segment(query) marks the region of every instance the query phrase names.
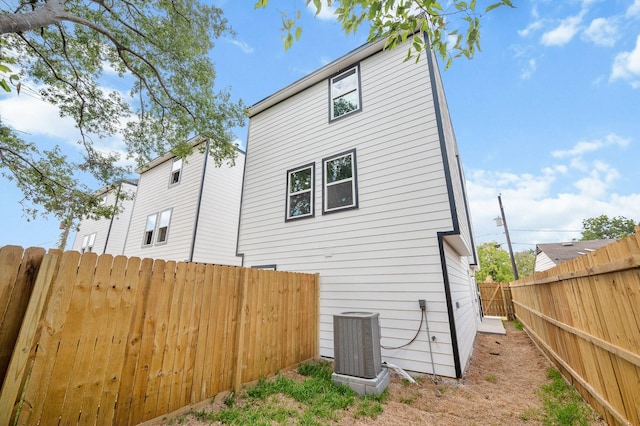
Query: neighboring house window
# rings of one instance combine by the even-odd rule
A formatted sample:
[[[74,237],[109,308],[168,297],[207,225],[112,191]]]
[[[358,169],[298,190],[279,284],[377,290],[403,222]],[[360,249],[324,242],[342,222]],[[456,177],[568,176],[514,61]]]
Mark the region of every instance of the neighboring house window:
[[[171,217],[171,209],[161,211],[158,225],[157,238],[156,243],[166,243],[168,234],[169,225]]]
[[[360,87],[359,66],[357,65],[331,78],[329,86],[330,96],[330,121],[351,113],[356,112],[361,110],[361,98]]]
[[[184,161],[180,158],[174,158],[173,160],[170,178],[170,181],[169,186],[176,185],[180,182],[183,162]]]
[[[154,244],[162,244],[167,242],[168,237],[168,233],[171,217],[172,209],[167,209],[160,212],[149,215],[146,222],[144,235],[143,246],[150,246]]]
[[[154,235],[157,218],[157,213],[148,216],[146,222],[144,235],[143,246],[147,246],[152,245],[153,241],[153,235]]]
[[[312,217],[314,214],[314,183],[315,165],[314,163],[287,171],[287,201],[286,220],[297,219],[307,217]]]
[[[95,242],[96,234],[97,233],[93,233],[84,236],[81,248],[81,253],[90,252],[92,252],[93,247]]]
[[[335,156],[323,159],[323,213],[328,213],[336,211],[358,207],[357,183],[356,170],[356,158],[355,149]]]
[[[104,206],[108,205],[107,204],[107,197],[109,196],[105,195],[104,195],[101,200],[100,204]]]

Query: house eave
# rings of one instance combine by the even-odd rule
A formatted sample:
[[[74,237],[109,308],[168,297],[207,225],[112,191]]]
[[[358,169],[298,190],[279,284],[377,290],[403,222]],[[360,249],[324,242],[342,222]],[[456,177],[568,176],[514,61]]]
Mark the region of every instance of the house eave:
[[[384,49],[386,39],[382,39],[376,42],[363,45],[335,60],[321,68],[289,85],[249,107],[248,112],[249,119],[254,116],[278,103],[283,101],[308,88],[317,83],[322,81],[339,72],[345,68],[378,52]]]

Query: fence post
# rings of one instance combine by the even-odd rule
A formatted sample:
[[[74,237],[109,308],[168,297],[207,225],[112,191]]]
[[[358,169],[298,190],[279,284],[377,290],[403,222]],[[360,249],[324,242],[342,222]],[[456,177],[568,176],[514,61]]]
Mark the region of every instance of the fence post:
[[[315,344],[314,352],[314,356],[317,360],[320,356],[320,345],[319,341],[320,333],[320,274],[316,272],[315,277],[315,310],[316,308],[315,317],[315,335],[314,346]]]
[[[245,327],[247,312],[247,294],[248,282],[250,278],[251,269],[245,268],[242,274],[242,282],[236,291],[240,292],[238,300],[238,318],[236,334],[236,349],[233,382],[233,390],[236,394],[241,390],[242,380],[242,360],[244,349]]]
[[[59,258],[58,254],[47,254],[43,258],[33,289],[32,293],[14,349],[0,393],[0,424],[9,424],[14,412],[14,406],[17,399],[21,394],[23,383],[29,368],[29,357],[43,312],[46,308],[46,304],[56,270]]]

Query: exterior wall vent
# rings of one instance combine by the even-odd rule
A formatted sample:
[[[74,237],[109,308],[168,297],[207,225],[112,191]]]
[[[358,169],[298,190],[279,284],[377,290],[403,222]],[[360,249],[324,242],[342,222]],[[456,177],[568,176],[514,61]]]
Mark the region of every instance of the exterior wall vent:
[[[369,379],[376,378],[382,369],[381,360],[379,313],[359,312],[344,312],[333,317],[334,325],[334,370],[336,374],[358,377]]]

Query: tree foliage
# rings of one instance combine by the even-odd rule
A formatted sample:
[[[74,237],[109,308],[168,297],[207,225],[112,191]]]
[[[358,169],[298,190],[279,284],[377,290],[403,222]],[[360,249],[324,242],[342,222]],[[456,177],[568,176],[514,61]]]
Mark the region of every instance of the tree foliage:
[[[529,250],[524,250],[514,253],[514,257],[519,276],[521,278],[534,274],[535,258],[535,250],[531,249],[527,249]]]
[[[511,263],[509,255],[506,250],[505,252],[496,241],[492,241],[481,244],[477,249],[480,270],[475,273],[476,282],[484,282],[489,275],[494,282],[509,282],[513,280],[513,275]]]
[[[430,0],[306,0],[306,5],[314,8],[318,16],[323,7],[336,6],[335,15],[346,34],[355,33],[366,21],[369,25],[368,41],[372,42],[381,39],[387,39],[386,48],[393,48],[405,41],[417,31],[427,34],[431,47],[444,61],[447,68],[451,65],[453,59],[462,55],[471,60],[476,50],[480,50],[480,26],[482,15],[501,6],[513,7],[511,0],[499,0],[482,8],[477,7],[476,0],[467,1],[455,0],[449,2]],[[299,24],[300,15],[299,10],[293,18],[282,12],[282,28],[285,48],[289,48],[302,35],[302,29]],[[416,62],[425,47],[425,41],[419,37],[414,37],[408,52],[407,60],[416,55]],[[256,8],[266,8],[270,0],[258,0],[255,4]]]
[[[477,282],[484,282],[489,275],[494,282],[510,282],[514,280],[512,265],[508,252],[500,247],[500,244],[494,241],[481,244],[477,249],[480,266],[480,270],[476,272],[475,277]],[[535,253],[533,249],[519,251],[514,253],[514,257],[520,278],[533,274],[535,258]]]
[[[623,216],[619,216],[610,218],[606,215],[601,215],[601,216],[584,219],[582,222],[583,228],[581,240],[612,239],[620,239],[628,236],[634,233],[636,224],[634,221]]]
[[[214,91],[215,71],[208,55],[217,37],[233,34],[220,9],[194,0],[121,0],[113,2],[98,0],[21,0],[12,8],[7,1],[0,8],[0,66],[18,71],[21,82],[38,85],[40,98],[60,108],[60,115],[73,118],[79,132],[78,143],[83,160],[72,163],[58,148],[44,149],[36,142],[24,142],[2,125],[0,145],[2,174],[17,183],[24,195],[25,213],[32,215],[38,214],[38,205],[62,219],[90,214],[110,214],[100,210],[93,194],[76,179],[80,172],[91,174],[101,185],[108,186],[128,172],[118,165],[119,155],[103,151],[99,140],[111,137],[123,138],[127,155],[141,165],[169,151],[185,157],[192,149],[186,140],[197,134],[209,140],[212,155],[218,164],[235,158],[236,150],[232,142],[231,128],[244,124],[244,108],[240,102],[231,102],[228,90]],[[100,84],[108,72],[110,81],[115,74],[127,89],[108,89]],[[17,79],[12,76],[1,85],[6,90]]]

